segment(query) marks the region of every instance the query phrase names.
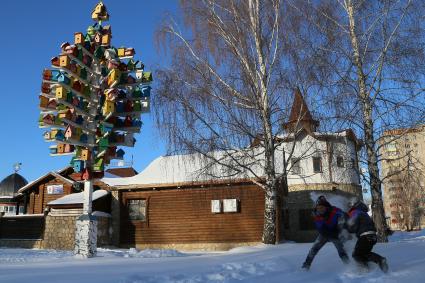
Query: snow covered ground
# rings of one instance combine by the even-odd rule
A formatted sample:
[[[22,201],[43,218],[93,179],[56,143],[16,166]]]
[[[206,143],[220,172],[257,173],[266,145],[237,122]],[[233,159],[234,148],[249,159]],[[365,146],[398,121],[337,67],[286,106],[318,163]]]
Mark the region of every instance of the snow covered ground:
[[[287,243],[275,246],[260,245],[255,247],[238,248],[225,252],[216,252],[212,253],[200,252],[186,253],[173,250],[113,250],[99,249],[97,257],[85,260],[74,258],[71,252],[48,250],[32,250],[0,248],[0,283],[33,282],[60,283],[64,282],[81,283],[85,282],[96,283],[161,283],[176,282],[187,283],[210,282],[327,282],[425,282],[425,230],[417,232],[405,233],[399,232],[392,235],[389,243],[376,245],[375,251],[387,257],[390,268],[389,274],[383,274],[375,265],[369,273],[359,273],[354,263],[344,266],[338,257],[334,245],[328,244],[319,252],[309,272],[302,271],[300,267],[311,245],[305,244]],[[347,251],[352,248],[355,242],[348,242]]]

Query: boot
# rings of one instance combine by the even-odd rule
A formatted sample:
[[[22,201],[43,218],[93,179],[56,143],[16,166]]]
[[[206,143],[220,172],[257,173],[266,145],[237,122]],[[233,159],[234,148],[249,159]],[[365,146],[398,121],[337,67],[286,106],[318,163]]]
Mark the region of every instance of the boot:
[[[379,264],[378,264],[380,269],[385,273],[388,273],[388,269],[389,269],[386,259],[387,258],[382,257],[379,262]]]

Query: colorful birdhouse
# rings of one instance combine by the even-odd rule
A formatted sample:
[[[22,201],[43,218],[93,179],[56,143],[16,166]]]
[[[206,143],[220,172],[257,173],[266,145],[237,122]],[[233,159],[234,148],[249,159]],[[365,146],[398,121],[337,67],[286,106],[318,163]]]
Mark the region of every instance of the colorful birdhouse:
[[[118,69],[122,72],[127,72],[128,70],[128,68],[126,64],[122,62],[121,62],[118,67]]]
[[[42,120],[44,124],[50,125],[54,124],[54,115],[48,114],[47,114],[43,116],[43,120]]]
[[[52,75],[51,70],[48,69],[44,69],[42,74],[43,80],[51,80]]]
[[[137,70],[136,69],[135,74],[137,80],[141,80],[143,77],[143,70]]]
[[[49,150],[50,154],[57,154],[57,146],[53,146],[49,147]]]
[[[52,110],[57,108],[58,107],[58,103],[57,103],[56,99],[50,99],[47,105],[48,110],[49,109],[53,109]]]
[[[98,144],[99,147],[108,147],[109,145],[109,140],[106,138],[100,138]]]
[[[119,148],[116,152],[116,158],[118,159],[122,159],[124,158],[124,154],[125,154],[124,150],[120,149]]]
[[[119,81],[121,73],[120,72],[118,69],[112,69],[109,73],[107,82],[108,86],[111,86]]]
[[[82,149],[80,154],[79,157],[81,160],[85,160],[86,161],[90,159],[91,153],[88,149],[84,148],[85,149]]]
[[[77,70],[77,64],[75,62],[71,61],[70,66],[69,64],[68,68],[71,72],[75,73],[79,72]]]
[[[107,25],[103,27],[102,30],[102,34],[110,34],[110,35],[112,34],[112,30],[110,25]]]
[[[142,94],[142,97],[150,97],[151,91],[151,87],[149,86],[143,86],[141,90]]]
[[[56,134],[61,130],[55,129],[51,129],[50,132],[50,139],[55,139],[56,138]]]
[[[114,59],[110,60],[108,62],[108,68],[109,70],[118,68],[120,64],[119,61],[118,61]]]
[[[46,131],[45,133],[44,131],[43,137],[46,141],[51,140],[51,132],[50,131]]]
[[[87,168],[84,169],[81,179],[82,178],[84,180],[90,180],[92,177],[92,175],[89,169]]]
[[[142,95],[142,91],[137,87],[135,88],[134,89],[132,93],[132,97],[135,98],[140,98]]]
[[[39,106],[42,108],[47,108],[49,100],[49,98],[40,95],[39,98],[40,101]]]
[[[94,36],[95,32],[96,34],[96,30],[93,26],[89,26],[87,29],[87,35],[92,36]]]
[[[132,112],[133,110],[133,104],[131,100],[127,100],[125,103],[124,110],[124,112]]]
[[[50,70],[51,77],[50,80],[53,81],[58,81],[59,76],[62,74],[59,70]]]
[[[106,100],[103,105],[102,110],[102,114],[105,116],[109,114],[110,113],[116,112],[115,111],[115,103],[111,101],[107,100]]]
[[[59,57],[54,57],[52,58],[51,59],[51,63],[53,66],[60,67],[60,62]]]
[[[102,41],[102,35],[98,32],[96,32],[94,36],[94,41],[96,44],[100,44]]]
[[[109,48],[104,51],[104,55],[105,59],[110,60],[116,59],[117,58],[117,54],[116,50],[112,48]]]
[[[80,92],[81,92],[81,84],[77,79],[72,85],[72,87],[75,91]]]
[[[68,125],[65,131],[64,135],[66,139],[70,139],[75,138],[76,134],[75,136],[75,132],[74,127],[73,127],[69,125]]]
[[[115,100],[118,96],[119,91],[117,90],[118,89],[113,88],[105,90],[104,95],[105,93],[106,100],[112,101],[116,101]]]
[[[80,32],[76,32],[75,34],[74,32],[74,43],[77,44],[83,44],[84,42],[84,34]]]
[[[101,38],[101,44],[107,46],[109,46],[111,42],[111,34],[103,34]]]
[[[96,159],[94,164],[93,167],[93,171],[103,171],[104,169],[104,160],[103,158],[99,158],[97,159]]]
[[[58,143],[57,148],[57,152],[58,154],[62,154],[64,153],[64,149],[65,145],[61,143]]]
[[[126,48],[124,52],[124,56],[133,56],[135,55],[135,51],[134,48]]]
[[[134,127],[136,127],[140,128],[142,126],[142,122],[140,120],[136,119],[134,119],[132,123],[133,128]]]
[[[143,75],[142,82],[147,83],[152,82],[153,78],[152,77],[152,73],[150,72],[144,72]]]
[[[55,140],[60,141],[64,141],[65,139],[65,138],[64,134],[62,130],[58,130],[55,136]]]
[[[41,92],[46,94],[50,94],[51,90],[50,85],[49,83],[42,83]]]
[[[70,144],[65,144],[64,149],[64,153],[69,153],[74,151],[74,146]]]
[[[72,104],[74,106],[78,107],[80,103],[80,101],[78,97],[77,96],[73,96],[72,99],[71,105]]]
[[[127,115],[125,119],[124,120],[124,127],[131,127],[132,125],[132,120],[131,116]]]
[[[125,55],[125,48],[123,47],[121,47],[117,49],[117,53],[118,57],[124,57]]]
[[[138,112],[141,111],[141,105],[140,101],[134,101],[133,104],[133,110],[134,112]]]
[[[59,66],[61,67],[68,68],[68,67],[70,63],[70,58],[66,55],[60,55],[59,60]]]
[[[106,6],[101,2],[99,2],[96,6],[92,13],[92,19],[96,21],[108,21],[109,19],[109,15],[107,11]]]
[[[58,76],[57,81],[60,83],[64,83],[62,84],[69,85],[70,83],[70,79],[66,76],[64,76],[66,75],[62,73]]]
[[[103,122],[100,126],[101,133],[102,135],[108,132],[111,132],[114,126],[113,124],[105,122]]]
[[[74,171],[77,172],[81,172],[79,173],[83,172],[84,168],[84,161],[80,160],[74,160],[73,165]]]
[[[125,112],[125,103],[121,101],[118,101],[116,104],[116,111],[117,113],[121,113]]]
[[[78,57],[78,53],[79,53],[77,46],[73,45],[71,45],[67,46],[64,50],[65,53],[68,54],[69,54],[75,57]]]
[[[127,84],[133,84],[137,81],[136,80],[133,76],[129,75],[128,74],[127,80]]]
[[[59,118],[64,119],[70,120],[72,119],[72,115],[71,111],[67,110],[66,111],[62,111],[58,113]]]
[[[131,71],[135,69],[136,63],[137,62],[132,59],[130,59],[127,64],[127,69]]]

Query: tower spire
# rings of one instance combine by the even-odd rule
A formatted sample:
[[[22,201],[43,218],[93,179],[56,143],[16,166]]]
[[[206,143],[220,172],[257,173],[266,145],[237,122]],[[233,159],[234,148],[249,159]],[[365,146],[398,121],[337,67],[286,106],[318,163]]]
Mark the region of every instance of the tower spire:
[[[316,120],[314,120],[303,97],[299,88],[297,87],[294,92],[294,98],[291,110],[289,117],[288,122],[283,125],[284,129],[289,132],[296,132],[300,130],[300,129],[304,129],[308,132],[315,132],[320,123]]]

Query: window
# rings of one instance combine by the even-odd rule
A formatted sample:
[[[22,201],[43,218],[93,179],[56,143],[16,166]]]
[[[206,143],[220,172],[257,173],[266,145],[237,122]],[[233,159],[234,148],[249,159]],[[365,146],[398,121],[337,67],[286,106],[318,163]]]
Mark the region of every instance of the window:
[[[16,213],[16,209],[15,211],[16,207],[14,206],[0,206],[0,212],[4,212],[5,215],[15,215]]]
[[[299,215],[299,226],[300,230],[314,230],[315,228],[315,227],[312,214],[312,210],[310,209],[301,209],[298,211]]]
[[[301,174],[300,160],[297,158],[292,158],[291,161],[291,169],[293,174],[299,174],[297,175]]]
[[[54,185],[49,185],[46,187],[47,193],[48,194],[63,194],[63,185],[61,184],[58,184]]]
[[[322,164],[321,157],[313,157],[313,171],[316,173],[322,172]]]
[[[129,220],[137,220],[146,221],[146,200],[144,199],[133,199],[127,201],[128,210]]]
[[[344,166],[344,160],[342,156],[337,156],[337,167],[343,168]]]

